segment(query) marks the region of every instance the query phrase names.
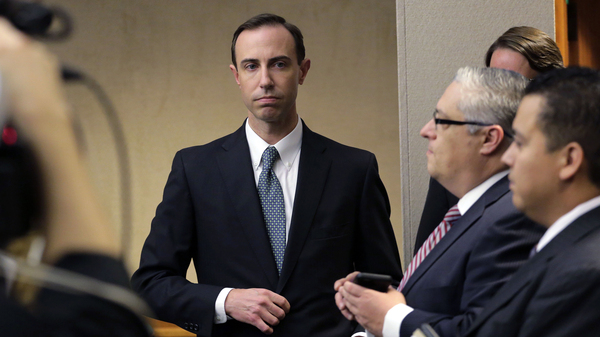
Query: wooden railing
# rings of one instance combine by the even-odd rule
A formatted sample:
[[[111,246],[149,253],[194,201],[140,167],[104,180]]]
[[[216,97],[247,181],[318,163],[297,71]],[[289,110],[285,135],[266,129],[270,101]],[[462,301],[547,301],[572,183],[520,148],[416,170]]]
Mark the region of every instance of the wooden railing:
[[[153,327],[154,331],[154,337],[192,337],[196,336],[196,335],[181,328],[173,324],[158,320],[154,319],[148,318],[149,323]]]

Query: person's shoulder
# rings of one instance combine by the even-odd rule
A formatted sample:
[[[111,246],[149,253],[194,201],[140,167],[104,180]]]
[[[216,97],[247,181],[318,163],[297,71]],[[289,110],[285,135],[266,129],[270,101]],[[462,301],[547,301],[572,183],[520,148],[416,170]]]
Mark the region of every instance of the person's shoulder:
[[[364,159],[369,159],[374,157],[375,155],[371,152],[367,150],[343,144],[337,141],[312,131],[308,130],[306,131],[304,136],[307,141],[316,143],[326,148],[327,153],[332,156],[349,157]]]
[[[540,263],[547,263],[546,275],[540,287],[548,292],[565,291],[572,291],[583,292],[591,296],[594,293],[600,295],[600,267],[600,230],[596,230],[595,232],[579,241],[572,244],[572,246],[560,247],[561,250],[555,257],[548,261],[540,261]]]
[[[481,241],[496,241],[507,242],[512,241],[516,242],[520,240],[525,239],[533,244],[537,243],[547,228],[536,223],[529,218],[515,207],[512,201],[513,192],[509,191],[500,196],[496,201],[485,209],[483,219],[481,222],[485,229],[482,234]]]
[[[223,147],[232,142],[235,142],[243,138],[245,134],[238,129],[238,130],[232,133],[209,142],[205,144],[191,146],[183,148],[178,151],[177,152],[176,156],[181,156],[184,158],[192,158],[205,155],[211,155],[218,151],[223,150]]]
[[[562,270],[569,273],[581,273],[593,275],[595,279],[600,280],[600,222],[598,222],[598,227],[587,235],[572,244],[571,246],[561,247],[561,251],[551,264],[558,270]]]
[[[513,196],[512,190],[510,192],[508,181],[503,178],[488,190],[482,197],[486,203],[486,207],[484,211],[499,220],[514,219],[527,219],[525,215],[515,207],[512,200]]]
[[[516,209],[512,200],[513,194],[509,189],[507,183],[505,192],[503,191],[501,196],[492,204],[488,207],[492,210],[498,211],[506,215],[512,215],[521,217],[522,216],[524,217],[523,213]]]

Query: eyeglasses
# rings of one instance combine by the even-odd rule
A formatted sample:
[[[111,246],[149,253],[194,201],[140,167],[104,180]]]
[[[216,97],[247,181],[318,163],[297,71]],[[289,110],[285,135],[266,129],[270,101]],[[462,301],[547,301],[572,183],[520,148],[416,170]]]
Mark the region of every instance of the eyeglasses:
[[[438,112],[439,111],[434,111],[433,114],[433,119],[436,126],[436,128],[438,124],[453,125],[469,125],[486,126],[490,126],[495,125],[491,123],[487,123],[472,121],[460,121],[445,119],[440,119],[436,117]]]
[[[437,130],[437,125],[439,124],[450,125],[468,125],[487,126],[491,126],[496,124],[491,123],[487,123],[472,121],[460,121],[445,119],[441,119],[436,117],[436,116],[438,112],[437,110],[433,112],[433,119]],[[513,135],[505,130],[504,129],[504,133],[506,137],[513,139],[514,137]]]

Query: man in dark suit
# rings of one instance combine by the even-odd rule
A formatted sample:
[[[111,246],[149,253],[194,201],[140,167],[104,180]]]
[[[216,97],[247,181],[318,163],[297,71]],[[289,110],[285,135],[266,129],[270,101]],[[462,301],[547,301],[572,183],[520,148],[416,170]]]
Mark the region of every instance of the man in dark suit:
[[[548,228],[532,253],[533,257],[504,285],[488,303],[465,336],[597,336],[600,331],[600,212],[600,142],[597,137],[600,126],[600,75],[599,71],[583,68],[569,68],[540,75],[528,86],[514,122],[515,140],[502,159],[511,169],[509,176],[515,206],[531,218]]]
[[[460,199],[415,256],[397,290],[390,288],[387,293],[370,290],[347,281],[353,279],[354,273],[336,283],[338,306],[348,319],[355,319],[375,336],[409,336],[424,323],[430,323],[440,336],[454,336],[457,331],[466,331],[481,309],[497,290],[527,258],[531,248],[541,236],[543,228],[529,220],[512,206],[507,177],[508,167],[501,162],[501,156],[510,144],[511,123],[528,80],[517,73],[499,69],[461,68],[437,104],[433,119],[424,126],[420,134],[429,140],[427,155],[429,174]]]
[[[564,67],[561,53],[555,41],[544,32],[533,27],[523,26],[517,26],[509,29],[500,36],[489,48],[485,56],[485,65],[489,67],[515,71],[530,79],[540,74],[553,69],[559,69]],[[433,178],[431,178],[424,206],[415,241],[414,253],[416,254],[418,250],[442,219],[447,211],[459,200]]]
[[[160,319],[172,322],[201,336],[260,336],[264,333],[276,336],[347,336],[356,328],[340,314],[335,305],[333,282],[356,268],[402,277],[399,255],[389,219],[390,208],[388,198],[379,176],[375,157],[371,153],[342,145],[312,132],[297,115],[295,103],[298,87],[304,80],[310,67],[310,60],[306,58],[300,30],[276,15],[263,14],[252,18],[238,28],[232,42],[232,70],[248,112],[248,119],[236,132],[206,145],[184,149],[176,154],[164,193],[142,252],[140,267],[132,277],[133,287],[152,305]],[[196,269],[199,284],[192,284],[184,278],[191,259]]]

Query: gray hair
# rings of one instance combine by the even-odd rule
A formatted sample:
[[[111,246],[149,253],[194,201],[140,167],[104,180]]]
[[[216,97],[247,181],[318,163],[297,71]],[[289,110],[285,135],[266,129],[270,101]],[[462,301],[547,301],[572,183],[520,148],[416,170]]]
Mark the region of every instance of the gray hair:
[[[502,69],[490,68],[486,68],[464,67],[459,69],[454,77],[454,81],[461,84],[461,98],[457,108],[464,114],[466,121],[474,121],[492,124],[496,124],[502,127],[504,131],[510,135],[513,135],[512,123],[526,87],[529,82],[527,78],[515,72]],[[482,126],[468,125],[469,132],[473,134],[479,130]]]

